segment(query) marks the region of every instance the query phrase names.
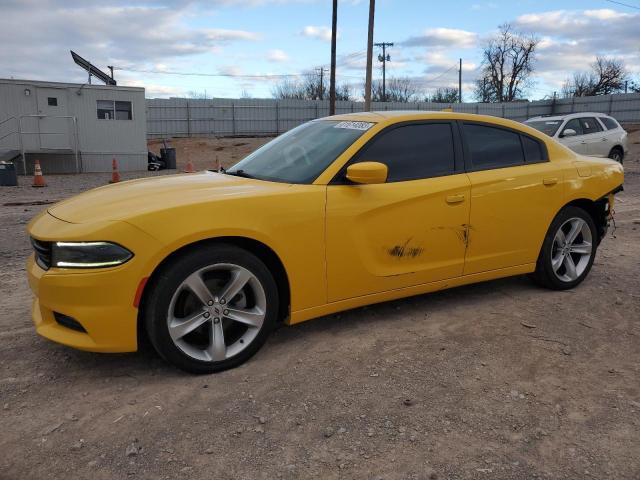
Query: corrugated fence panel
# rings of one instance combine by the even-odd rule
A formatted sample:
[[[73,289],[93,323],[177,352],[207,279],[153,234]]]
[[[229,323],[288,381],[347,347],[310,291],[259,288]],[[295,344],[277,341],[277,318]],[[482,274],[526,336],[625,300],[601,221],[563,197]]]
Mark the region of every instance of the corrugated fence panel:
[[[147,116],[147,131],[149,137],[196,136],[275,136],[308,121],[329,115],[329,100],[261,99],[194,99],[172,98],[168,99],[150,99],[146,100]],[[372,111],[408,110],[437,111],[449,108],[456,112],[490,115],[522,121],[535,116],[581,112],[599,112],[609,114],[622,123],[640,122],[640,94],[635,93],[526,102],[494,103],[455,103],[451,104],[424,102],[372,102]],[[364,102],[337,101],[336,114],[360,112],[364,110]]]

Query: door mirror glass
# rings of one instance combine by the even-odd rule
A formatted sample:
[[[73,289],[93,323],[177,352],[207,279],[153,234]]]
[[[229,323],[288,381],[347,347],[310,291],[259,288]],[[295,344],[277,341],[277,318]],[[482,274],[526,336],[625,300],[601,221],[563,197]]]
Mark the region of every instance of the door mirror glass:
[[[564,130],[563,131],[561,136],[564,137],[568,137],[575,136],[577,133],[574,129],[568,128]]]
[[[346,178],[352,182],[359,184],[378,184],[387,182],[388,168],[385,164],[378,162],[368,162],[366,161],[353,164],[348,167],[346,173]]]

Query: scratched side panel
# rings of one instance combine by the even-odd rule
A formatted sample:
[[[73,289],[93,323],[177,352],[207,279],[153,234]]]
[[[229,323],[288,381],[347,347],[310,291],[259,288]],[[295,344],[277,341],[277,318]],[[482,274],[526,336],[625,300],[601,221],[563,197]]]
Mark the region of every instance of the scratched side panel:
[[[421,180],[373,185],[347,186],[333,185],[327,186],[327,265],[329,302],[455,277],[462,274],[469,209],[470,184],[466,173]],[[463,201],[450,204],[445,199],[452,195],[463,195]]]

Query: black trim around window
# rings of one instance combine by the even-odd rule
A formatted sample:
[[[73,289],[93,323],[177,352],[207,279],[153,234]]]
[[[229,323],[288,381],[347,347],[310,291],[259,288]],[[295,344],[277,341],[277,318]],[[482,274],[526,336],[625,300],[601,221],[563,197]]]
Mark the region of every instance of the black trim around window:
[[[361,157],[366,150],[379,136],[387,133],[395,129],[407,126],[438,124],[449,124],[451,128],[453,144],[454,158],[454,170],[450,172],[432,176],[421,178],[402,180],[395,182],[386,182],[389,183],[399,183],[403,182],[424,180],[430,178],[435,178],[457,174],[464,173],[464,158],[460,131],[455,120],[414,120],[395,123],[384,128],[367,141],[345,164],[336,174],[329,183],[329,185],[354,185],[346,177],[346,169],[351,165],[366,160]]]
[[[540,163],[545,163],[549,161],[548,151],[545,142],[535,137],[516,129],[488,122],[469,120],[456,120],[458,126],[462,147],[464,161],[465,171],[470,172],[501,169],[502,168],[508,168],[516,166],[523,166]],[[471,157],[467,140],[465,136],[464,127],[465,124],[477,125],[489,127],[514,133],[519,135],[524,161],[524,163],[518,162],[498,166],[476,167],[472,164]],[[526,150],[523,143],[522,137],[526,137],[538,143],[540,147],[542,156],[542,160],[536,161],[531,161],[527,159]]]

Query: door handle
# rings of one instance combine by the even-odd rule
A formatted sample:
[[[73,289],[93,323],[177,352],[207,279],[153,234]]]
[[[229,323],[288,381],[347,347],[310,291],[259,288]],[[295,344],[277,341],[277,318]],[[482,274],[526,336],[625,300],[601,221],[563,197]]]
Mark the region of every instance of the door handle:
[[[601,137],[601,141],[603,141],[603,142],[608,140],[606,139],[608,138],[603,137],[602,139]]]
[[[543,185],[545,185],[549,186],[557,184],[558,180],[556,177],[549,177],[543,179]]]
[[[465,197],[463,194],[459,194],[455,195],[451,195],[447,196],[445,200],[449,204],[454,204],[459,203],[464,201]]]

